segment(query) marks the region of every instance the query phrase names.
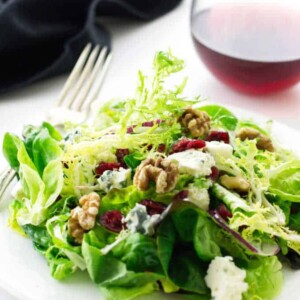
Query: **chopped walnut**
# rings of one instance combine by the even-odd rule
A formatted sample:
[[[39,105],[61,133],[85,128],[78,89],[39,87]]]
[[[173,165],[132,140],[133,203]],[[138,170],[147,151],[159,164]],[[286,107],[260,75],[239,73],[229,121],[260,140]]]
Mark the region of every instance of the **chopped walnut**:
[[[76,243],[82,243],[83,236],[85,232],[85,231],[80,225],[78,219],[79,212],[81,211],[81,208],[77,206],[77,207],[72,210],[71,213],[68,223],[69,232],[70,234],[74,239]]]
[[[100,202],[100,198],[98,194],[94,192],[90,193],[90,194],[82,196],[79,201],[80,206],[75,207],[71,212],[68,224],[69,228],[70,235],[74,238],[77,243],[81,243],[83,236],[85,232],[91,229],[95,226],[96,218],[99,210]]]
[[[200,137],[205,136],[209,133],[210,127],[210,119],[207,113],[206,112],[190,108],[186,108],[183,114],[179,119],[180,124],[181,124],[184,129],[191,133],[192,137],[196,138]]]
[[[266,150],[272,152],[274,151],[274,147],[270,138],[267,136],[254,129],[250,128],[242,128],[237,132],[236,136],[239,138],[243,141],[247,139],[251,140],[256,139],[257,139],[257,148],[261,150]]]
[[[220,178],[220,183],[224,186],[229,189],[234,190],[240,193],[245,193],[249,191],[250,187],[250,185],[247,180],[240,176],[234,176],[234,177],[226,175],[222,175]]]
[[[150,181],[156,181],[156,193],[163,193],[168,192],[175,188],[179,175],[179,173],[177,165],[170,161],[160,157],[156,160],[152,158],[149,158],[143,161],[136,170],[133,180],[135,186],[140,190],[144,191],[148,189]]]

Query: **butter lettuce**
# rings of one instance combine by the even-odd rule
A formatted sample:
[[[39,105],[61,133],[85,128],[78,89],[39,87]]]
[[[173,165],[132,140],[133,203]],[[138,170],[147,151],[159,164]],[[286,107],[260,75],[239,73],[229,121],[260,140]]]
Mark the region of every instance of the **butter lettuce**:
[[[273,299],[279,294],[281,290],[283,285],[283,281],[282,266],[277,257],[275,256],[271,256],[254,260],[249,262],[246,271],[246,281],[249,287],[247,291],[243,295],[243,299],[252,300],[269,300]]]
[[[19,166],[19,161],[17,157],[17,154],[19,149],[23,143],[21,139],[17,136],[13,134],[9,133],[4,134],[3,143],[3,147],[2,145],[3,153],[4,155],[9,164],[13,169],[18,170]]]
[[[300,202],[300,160],[294,160],[289,162],[288,162],[281,165],[271,171],[270,182],[270,189],[269,187],[270,192],[275,194],[285,201]]]
[[[21,225],[29,224],[38,225],[46,220],[49,207],[54,203],[60,194],[63,184],[63,172],[60,160],[53,160],[49,162],[43,171],[42,177],[40,176],[34,164],[28,155],[24,145],[22,145],[18,152],[18,159],[20,163],[19,173],[24,193],[23,204],[22,208],[18,211],[17,216],[18,223]]]

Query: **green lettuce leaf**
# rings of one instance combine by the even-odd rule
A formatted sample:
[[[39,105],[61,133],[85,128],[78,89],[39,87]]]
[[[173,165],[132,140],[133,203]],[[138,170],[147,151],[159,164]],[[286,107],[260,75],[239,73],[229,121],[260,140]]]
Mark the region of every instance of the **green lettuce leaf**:
[[[246,269],[246,281],[249,286],[248,290],[243,294],[243,299],[264,300],[270,300],[277,296],[280,292],[282,288],[283,282],[282,266],[277,257],[272,255],[271,257],[259,258],[261,259],[251,261]]]
[[[60,134],[50,123],[44,122],[41,126],[37,127],[37,126],[28,125],[24,128],[23,133],[24,141],[26,148],[28,154],[34,163],[40,175],[42,175],[43,170],[50,161],[53,160],[62,155],[63,152],[59,145],[59,142],[62,138]]]
[[[23,144],[22,140],[16,135],[9,133],[4,134],[2,150],[3,148],[3,153],[10,166],[14,169],[18,171],[19,165],[20,164],[17,156],[19,148],[23,145]]]
[[[281,165],[275,169],[271,171],[269,191],[279,196],[282,200],[296,202],[300,202],[300,161],[291,161]]]
[[[125,299],[132,299],[140,295],[152,292],[158,288],[157,283],[158,279],[165,278],[163,274],[156,272],[160,270],[159,261],[155,249],[155,244],[150,237],[146,237],[138,233],[133,235],[129,234],[125,235],[119,242],[115,243],[108,252],[104,254],[101,247],[103,245],[101,241],[103,237],[99,240],[91,230],[89,233],[85,234],[82,246],[82,253],[85,260],[90,277],[95,283],[99,285],[101,291],[110,299],[115,299],[121,292],[125,292],[124,295]]]
[[[235,130],[236,126],[237,126],[238,120],[234,115],[234,114],[224,107],[217,105],[208,105],[204,106],[201,106],[199,109],[203,111],[207,112],[211,119],[212,125],[212,127],[220,127],[227,130]]]
[[[59,250],[59,254],[65,258],[70,260],[77,269],[78,267],[81,271],[86,269],[86,264],[82,256],[81,251],[81,246],[74,246],[71,242],[71,240],[69,236],[67,222],[70,216],[66,215],[58,215],[60,216],[55,216],[48,220],[46,224],[47,231],[52,240],[54,246]]]
[[[147,269],[147,272],[153,272],[159,274],[163,274],[162,268],[159,259],[157,255],[157,250],[156,241],[152,238],[148,236],[143,235],[139,233],[133,233],[128,236],[125,240],[117,245],[112,249],[112,253],[114,257],[120,260],[126,264],[127,268],[136,272],[143,272]]]
[[[204,261],[200,260],[193,247],[193,238],[194,228],[197,221],[197,210],[191,208],[188,204],[187,208],[185,205],[178,208],[165,218],[158,228],[157,235],[158,253],[162,266],[167,277],[171,282],[184,291],[205,295],[209,295],[209,291],[205,283],[204,279],[208,265]]]
[[[22,201],[15,199],[9,206],[9,215],[8,224],[10,227],[21,235],[25,236],[24,229],[23,231],[22,227],[18,224],[17,219],[18,212],[23,206],[24,205]]]
[[[49,247],[53,245],[51,237],[50,237],[45,226],[35,226],[30,224],[26,224],[22,228],[26,234],[32,241],[35,249],[42,253],[43,255],[47,251]]]
[[[69,277],[77,271],[77,267],[75,263],[67,257],[66,256],[61,250],[61,249],[54,246],[52,246],[46,251],[45,256],[49,265],[51,269],[51,273],[52,277],[58,280],[62,280],[67,278]]]
[[[99,288],[101,292],[106,300],[117,300],[115,299],[129,300],[134,299],[140,296],[152,293],[158,289],[157,285],[154,283],[149,283],[147,284],[142,286],[132,287],[125,287],[127,288],[121,287],[108,287],[110,288],[101,287]]]
[[[49,207],[56,201],[61,191],[63,184],[63,175],[62,166],[60,160],[53,160],[48,163],[43,172],[42,177],[39,174],[34,164],[30,158],[23,144],[18,151],[18,159],[20,163],[20,178],[25,196],[23,200],[24,204],[22,208],[18,211],[17,216],[18,223],[21,225],[29,224],[38,225],[46,220]]]

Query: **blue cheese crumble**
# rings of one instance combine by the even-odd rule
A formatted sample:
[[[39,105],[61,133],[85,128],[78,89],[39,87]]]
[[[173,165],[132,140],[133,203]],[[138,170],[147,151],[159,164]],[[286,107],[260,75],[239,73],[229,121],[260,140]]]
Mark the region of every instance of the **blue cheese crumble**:
[[[99,189],[102,190],[107,193],[108,192],[112,189],[121,189],[127,187],[131,182],[131,169],[127,169],[121,168],[118,170],[110,170],[104,171],[104,172],[98,179]]]
[[[178,165],[179,171],[180,173],[187,174],[194,176],[194,177],[207,176],[211,174],[211,169],[215,164],[214,158],[209,153],[205,153],[201,151],[192,149],[181,152],[172,154],[167,157],[167,158]]]
[[[208,211],[210,200],[209,194],[207,189],[205,188],[200,188],[192,184],[191,183],[188,187],[188,198],[185,200],[194,204],[203,210]]]
[[[232,157],[233,153],[233,147],[229,144],[228,144],[221,142],[215,141],[211,141],[213,142],[206,142],[206,148],[205,146],[206,151],[212,155],[216,163],[216,164],[221,163],[225,160]]]
[[[209,266],[205,280],[207,286],[211,289],[211,293],[214,300],[242,300],[242,294],[248,290],[248,284],[244,281],[246,277],[246,271],[239,268],[234,264],[232,257],[228,256],[226,257],[215,257],[211,262]]]
[[[155,214],[151,216],[147,214],[146,206],[137,203],[134,208],[130,210],[126,217],[123,219],[123,223],[126,223],[127,228],[131,233],[139,232],[146,235],[153,235],[155,232],[155,226],[158,222],[160,220],[160,216],[159,214]]]

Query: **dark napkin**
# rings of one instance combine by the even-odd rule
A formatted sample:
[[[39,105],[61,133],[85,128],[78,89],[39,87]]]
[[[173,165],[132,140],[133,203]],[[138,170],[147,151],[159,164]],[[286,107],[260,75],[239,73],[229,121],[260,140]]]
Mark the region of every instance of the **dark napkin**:
[[[109,33],[102,25],[96,22],[96,18],[101,20],[101,16],[108,16],[132,18],[143,20],[151,20],[166,13],[177,5],[181,0],[0,0],[0,94],[29,84],[38,80],[57,75],[70,70],[74,65],[84,46],[89,42],[101,44],[111,47]]]

